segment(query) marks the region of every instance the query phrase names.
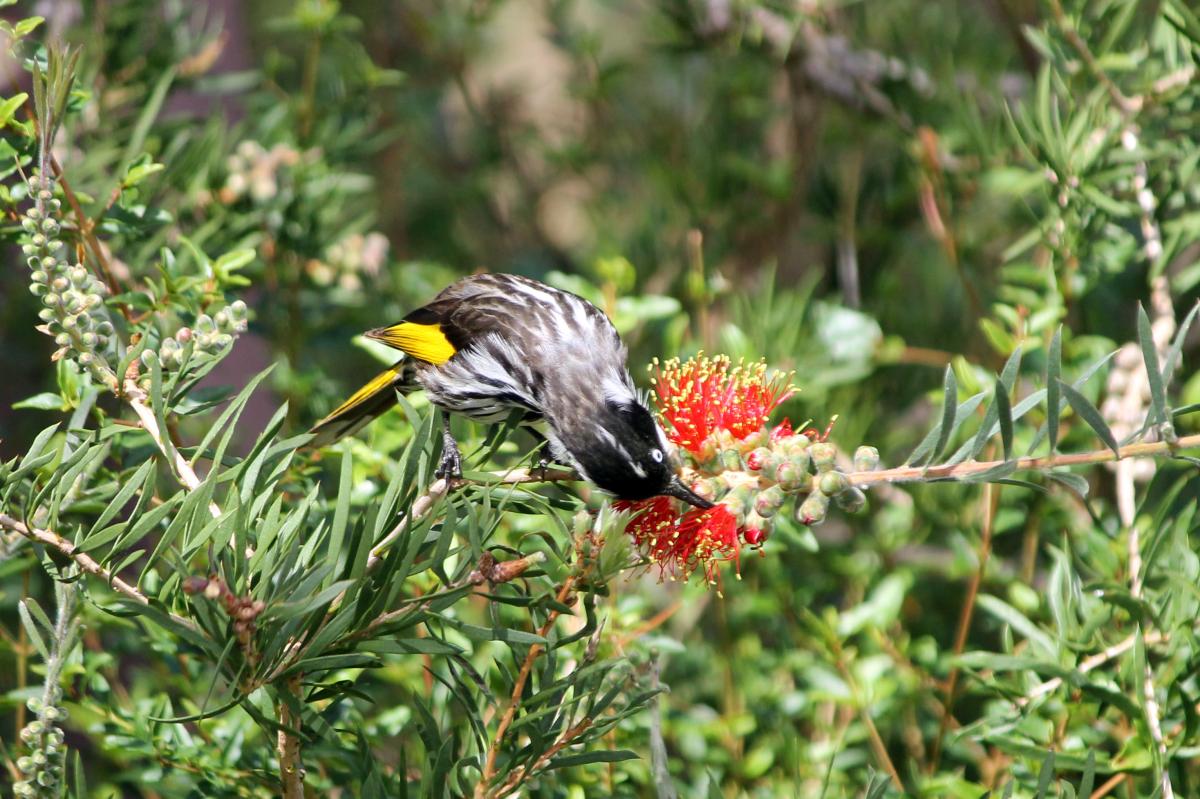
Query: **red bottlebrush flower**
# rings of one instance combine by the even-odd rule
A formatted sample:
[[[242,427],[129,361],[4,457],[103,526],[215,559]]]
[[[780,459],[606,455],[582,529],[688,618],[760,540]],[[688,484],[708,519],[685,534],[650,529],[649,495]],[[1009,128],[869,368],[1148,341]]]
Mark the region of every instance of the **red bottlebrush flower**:
[[[703,571],[708,582],[719,582],[718,566],[721,562],[738,559],[740,538],[737,519],[724,505],[718,504],[709,509],[693,509],[680,516],[676,502],[668,497],[655,497],[637,502],[617,501],[614,506],[621,510],[633,510],[639,513],[630,520],[626,529],[642,552],[666,574],[685,580],[697,571]]]
[[[669,436],[673,442],[694,454],[699,454],[706,439],[717,430],[725,430],[740,440],[763,429],[772,411],[795,391],[784,375],[768,376],[766,363],[732,365],[728,356],[711,357],[700,355],[682,363],[675,358],[656,368],[654,383],[660,414],[670,425]]]

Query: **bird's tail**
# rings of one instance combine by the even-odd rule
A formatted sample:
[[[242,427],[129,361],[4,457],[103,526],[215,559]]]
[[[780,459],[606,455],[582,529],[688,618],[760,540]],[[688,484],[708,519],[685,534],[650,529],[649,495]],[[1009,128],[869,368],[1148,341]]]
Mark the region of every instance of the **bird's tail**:
[[[417,388],[411,364],[405,360],[401,360],[388,369],[373,378],[333,411],[314,425],[309,432],[315,436],[308,446],[323,447],[353,433],[388,410],[397,403],[397,391],[406,392]]]

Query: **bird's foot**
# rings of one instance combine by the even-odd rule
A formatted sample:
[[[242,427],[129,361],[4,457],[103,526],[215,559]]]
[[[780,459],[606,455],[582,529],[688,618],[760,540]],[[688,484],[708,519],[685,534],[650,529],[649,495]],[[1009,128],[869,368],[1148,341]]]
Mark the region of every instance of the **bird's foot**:
[[[456,442],[452,437],[446,436],[443,441],[443,449],[440,461],[434,476],[439,479],[456,480],[462,478],[462,457]]]

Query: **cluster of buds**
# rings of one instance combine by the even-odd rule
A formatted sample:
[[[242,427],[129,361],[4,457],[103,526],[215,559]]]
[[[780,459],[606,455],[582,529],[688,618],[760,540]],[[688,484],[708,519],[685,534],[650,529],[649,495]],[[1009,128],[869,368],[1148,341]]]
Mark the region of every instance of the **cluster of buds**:
[[[479,585],[485,582],[494,585],[509,582],[519,577],[532,567],[545,561],[545,554],[539,550],[530,555],[506,561],[498,561],[491,552],[485,552],[480,556],[477,566],[467,577],[467,582],[473,585]]]
[[[253,652],[253,638],[256,628],[256,619],[266,608],[265,602],[246,596],[239,596],[232,591],[221,577],[214,575],[208,578],[193,576],[187,578],[183,584],[183,591],[190,595],[201,595],[208,599],[219,601],[232,622],[234,635],[250,659],[255,659]]]
[[[198,316],[193,327],[182,327],[172,336],[164,338],[157,351],[147,350],[142,355],[143,362],[149,367],[155,358],[167,369],[178,369],[187,360],[201,362],[220,355],[232,344],[237,335],[246,330],[249,310],[243,301],[237,300],[212,315],[204,314]]]
[[[771,413],[794,392],[787,376],[768,373],[765,363],[733,365],[727,357],[698,356],[682,364],[677,360],[655,365],[654,392],[661,419],[683,468],[683,478],[696,494],[715,504],[712,508],[683,510],[668,496],[618,506],[637,512],[626,528],[644,554],[672,578],[684,578],[702,570],[710,582],[719,582],[719,563],[732,560],[737,564],[742,545],[761,549],[789,502],[799,523],[810,526],[824,520],[831,502],[852,513],[863,509],[867,497],[838,466],[837,449],[814,430],[796,433],[787,421],[773,428],[767,426]],[[879,467],[879,453],[874,447],[862,446],[854,454],[854,470],[867,472]]]
[[[109,360],[114,329],[104,305],[105,285],[79,263],[70,263],[61,235],[60,211],[62,202],[54,197],[54,181],[48,176],[34,176],[27,185],[34,202],[20,221],[28,239],[21,247],[31,269],[30,291],[44,304],[38,316],[43,322],[37,329],[54,338],[57,347],[52,359],[69,358],[115,392],[118,382]]]
[[[367,234],[355,233],[346,236],[331,245],[327,250],[324,260],[310,259],[305,266],[306,272],[318,286],[336,285],[345,291],[355,291],[362,288],[362,275],[377,277],[385,264],[390,244],[386,236],[378,232],[372,232]]]
[[[218,196],[223,203],[230,204],[247,195],[256,203],[264,203],[273,199],[280,192],[277,175],[282,168],[294,166],[300,161],[301,152],[285,144],[276,144],[269,151],[253,139],[240,142],[234,153],[229,156],[226,163],[228,174],[225,185],[220,190]]]
[[[13,786],[13,795],[22,799],[46,796],[60,796],[60,782],[62,778],[62,763],[64,752],[64,733],[58,725],[67,719],[67,711],[61,704],[62,696],[61,689],[56,685],[48,685],[44,696],[27,699],[26,707],[35,717],[18,733],[21,740],[30,753],[16,759],[16,767],[22,776]]]

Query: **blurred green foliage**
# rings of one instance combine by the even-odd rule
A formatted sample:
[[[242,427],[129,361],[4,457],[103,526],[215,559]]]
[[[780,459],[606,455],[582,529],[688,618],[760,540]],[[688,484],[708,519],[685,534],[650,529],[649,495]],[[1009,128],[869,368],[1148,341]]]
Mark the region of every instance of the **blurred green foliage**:
[[[1119,401],[1142,361],[1105,357],[1138,337],[1138,301],[1188,364],[1196,345],[1173,330],[1200,293],[1198,12],[1183,0],[901,2],[322,0],[215,5],[124,0],[55,4],[55,18],[20,26],[33,5],[16,4],[0,123],[0,235],[12,262],[0,275],[0,342],[7,378],[0,390],[0,512],[62,533],[153,599],[145,609],[8,529],[0,543],[0,784],[11,781],[49,660],[61,676],[69,792],[81,796],[269,796],[280,792],[276,721],[298,713],[309,796],[470,796],[524,659],[544,624],[561,613],[499,760],[498,784],[522,766],[546,768],[523,786],[530,796],[879,796],[900,794],[934,797],[1130,795],[1194,795],[1198,781],[1196,463],[1181,458],[1135,472],[1094,468],[1064,478],[981,485],[924,482],[872,491],[870,512],[810,529],[788,524],[717,593],[622,569],[620,521],[604,517],[611,551],[581,572],[579,512],[601,501],[566,486],[519,492],[479,485],[445,500],[365,578],[366,555],[425,489],[436,454],[430,410],[419,396],[323,457],[300,451],[295,438],[379,367],[359,332],[393,320],[476,268],[527,274],[586,296],[611,315],[629,345],[635,378],[651,359],[714,350],[794,371],[799,393],[780,414],[826,427],[844,451],[868,441],[898,466],[954,403],[971,397],[939,453],[1002,457],[993,390],[1007,362],[1014,454],[1044,454],[1051,425],[1061,452],[1104,449],[1077,400],[1058,413],[1024,399],[1104,365],[1078,388],[1123,442],[1141,437],[1151,389],[1130,410]],[[187,491],[123,403],[52,354],[19,250],[36,150],[27,70],[53,35],[82,50],[57,147],[68,248],[113,285],[105,306],[123,334],[114,367],[136,332],[150,350],[240,298],[251,308],[250,330],[219,358],[153,374],[146,390],[174,445],[205,474],[200,491]],[[455,423],[476,470],[521,463],[533,442]],[[1159,352],[1177,434],[1194,433],[1200,378],[1174,363],[1154,330]],[[183,590],[189,576],[267,602],[246,646],[216,599]],[[547,560],[517,580],[469,597],[467,579],[486,549],[505,559],[541,552]],[[78,578],[80,640],[56,636],[54,577]],[[597,725],[541,761],[560,734],[593,712]],[[299,631],[331,631],[308,653],[286,648]],[[578,579],[570,608],[555,596],[568,577]]]

